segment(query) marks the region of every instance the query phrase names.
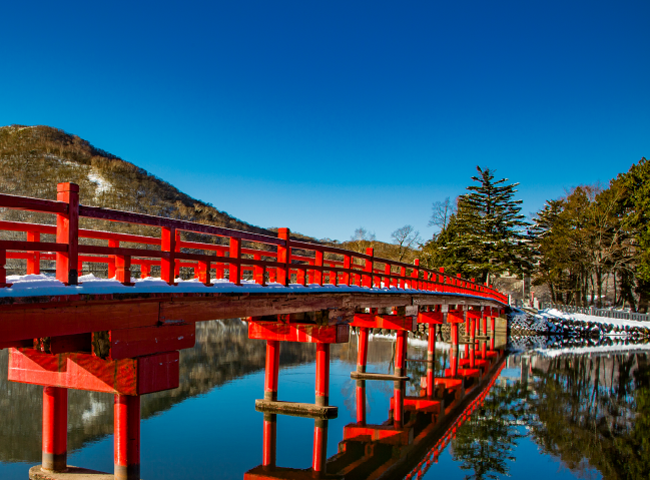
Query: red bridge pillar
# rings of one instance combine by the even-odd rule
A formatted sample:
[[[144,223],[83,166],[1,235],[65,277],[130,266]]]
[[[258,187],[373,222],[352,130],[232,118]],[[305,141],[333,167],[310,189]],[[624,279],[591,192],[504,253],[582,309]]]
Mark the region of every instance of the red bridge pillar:
[[[367,364],[368,343],[369,329],[364,327],[358,327],[358,351],[357,368],[357,372],[361,373],[365,373]]]
[[[115,480],[140,480],[140,397],[127,395],[115,395],[114,400],[114,476]]]
[[[407,352],[407,331],[401,330],[397,331],[396,344],[395,367],[395,376],[403,376],[405,372],[404,364]]]
[[[279,369],[280,349],[280,342],[276,340],[267,340],[266,360],[265,371],[265,387],[264,400],[277,401]]]
[[[330,358],[330,344],[326,343],[317,343],[316,362],[315,403],[319,406],[325,406],[329,405],[329,380]]]
[[[67,422],[68,400],[68,389],[50,386],[45,386],[43,392],[43,406],[42,469],[53,472],[63,472],[67,470]]]

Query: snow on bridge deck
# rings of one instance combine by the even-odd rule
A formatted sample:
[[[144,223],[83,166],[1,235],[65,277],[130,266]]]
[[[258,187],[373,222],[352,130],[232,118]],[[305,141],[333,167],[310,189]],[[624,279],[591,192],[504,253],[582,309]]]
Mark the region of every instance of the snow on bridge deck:
[[[251,281],[242,280],[240,285],[236,285],[226,279],[215,279],[211,286],[207,286],[195,278],[187,280],[176,278],[176,285],[170,285],[159,277],[149,277],[141,279],[131,278],[132,286],[124,285],[117,280],[100,278],[90,274],[79,277],[79,284],[67,286],[52,276],[41,274],[15,275],[7,276],[7,283],[13,284],[9,287],[0,289],[0,298],[13,297],[46,297],[78,295],[137,294],[154,293],[166,293],[170,294],[187,293],[294,293],[364,293],[428,295],[459,297],[469,300],[497,302],[493,298],[476,296],[469,297],[461,293],[424,291],[410,288],[384,287],[363,287],[352,285],[312,284],[308,285],[294,284],[287,286],[276,283],[268,283],[263,286]]]

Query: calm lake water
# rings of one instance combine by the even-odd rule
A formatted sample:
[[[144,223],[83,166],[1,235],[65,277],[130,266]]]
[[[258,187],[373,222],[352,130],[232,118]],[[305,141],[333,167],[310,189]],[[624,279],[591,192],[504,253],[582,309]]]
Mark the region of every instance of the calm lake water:
[[[485,401],[459,429],[456,436],[424,474],[424,479],[451,478],[599,479],[650,478],[650,369],[646,353],[561,355],[554,356],[521,351],[510,355]],[[181,384],[178,389],[142,397],[141,468],[143,479],[243,479],[244,473],[262,463],[263,414],[255,411],[254,400],[263,397],[265,342],[248,340],[246,325],[238,320],[198,324],[196,348],[181,352]],[[0,352],[0,479],[27,479],[30,466],[40,463],[42,387],[7,382],[7,350]],[[68,464],[109,472],[113,470],[112,395],[69,391]],[[354,336],[349,345],[332,346],[330,403],[339,407],[338,418],[328,421],[327,457],[337,454],[345,425],[356,422],[356,387],[350,376],[356,365],[356,344]],[[314,403],[314,345],[283,343],[278,399]],[[277,416],[277,466],[305,469],[311,467],[315,420],[285,416]],[[392,382],[367,382],[367,423],[380,424],[387,422],[393,389]],[[390,373],[394,342],[389,338],[372,337],[367,361],[371,372]],[[407,395],[417,395],[426,364],[409,361]],[[409,358],[426,358],[426,347],[422,340],[409,343]],[[437,352],[438,374],[446,366],[448,351],[443,343]]]

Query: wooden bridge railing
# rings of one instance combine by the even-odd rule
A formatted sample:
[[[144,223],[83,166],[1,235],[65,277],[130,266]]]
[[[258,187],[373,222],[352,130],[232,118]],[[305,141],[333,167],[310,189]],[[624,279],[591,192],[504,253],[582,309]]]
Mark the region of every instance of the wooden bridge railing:
[[[443,268],[437,271],[421,267],[417,259],[413,265],[375,257],[371,248],[362,253],[324,245],[291,239],[289,229],[280,228],[277,237],[169,218],[89,206],[79,205],[79,186],[69,183],[58,184],[57,201],[0,194],[0,208],[56,214],[56,226],[22,222],[0,221],[0,231],[25,232],[27,241],[0,240],[0,287],[7,287],[5,263],[7,258],[26,259],[26,274],[40,273],[40,260],[56,260],[56,278],[67,285],[76,285],[84,262],[108,264],[108,276],[126,285],[131,285],[131,265],[139,265],[141,278],[150,276],[152,266],[160,267],[160,278],[171,285],[179,275],[180,267],[193,268],[195,278],[206,285],[212,285],[211,270],[215,270],[215,279],[229,281],[237,285],[247,282],[259,284],[342,285],[365,287],[387,287],[476,296],[506,303],[506,297],[489,286],[444,274]],[[79,228],[79,218],[87,218],[160,228],[160,237],[93,230]],[[181,238],[181,232],[203,235],[217,244]],[[41,235],[55,235],[55,242],[42,242]],[[106,241],[107,245],[88,244],[88,240]]]

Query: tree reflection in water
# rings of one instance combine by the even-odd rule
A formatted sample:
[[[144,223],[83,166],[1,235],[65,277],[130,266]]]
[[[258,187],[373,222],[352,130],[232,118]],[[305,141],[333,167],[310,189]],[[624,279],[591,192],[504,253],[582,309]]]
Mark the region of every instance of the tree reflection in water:
[[[515,461],[513,451],[521,437],[528,435],[540,448],[541,453],[553,456],[578,477],[591,477],[596,469],[606,480],[650,478],[650,371],[646,354],[632,354],[563,356],[548,358],[541,355],[510,357],[510,365],[522,366],[525,374],[516,382],[501,382],[495,386],[479,411],[460,428],[452,445],[452,456],[468,473],[464,478],[481,479],[493,479],[509,475],[509,461]]]

